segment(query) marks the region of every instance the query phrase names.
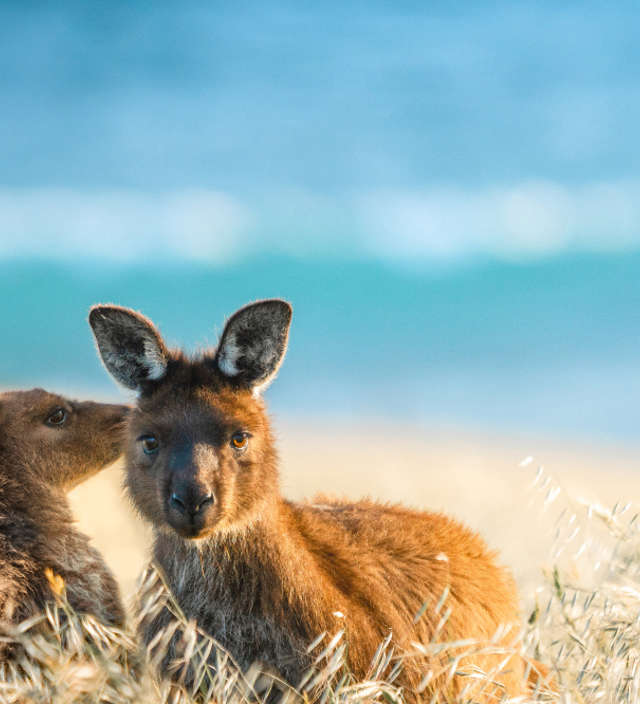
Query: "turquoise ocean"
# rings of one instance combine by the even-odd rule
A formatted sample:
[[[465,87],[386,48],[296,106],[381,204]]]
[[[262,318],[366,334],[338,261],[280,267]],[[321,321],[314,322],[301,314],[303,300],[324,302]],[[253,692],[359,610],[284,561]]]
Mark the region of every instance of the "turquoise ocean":
[[[215,344],[226,316],[250,300],[278,295],[293,302],[294,316],[287,360],[266,396],[275,414],[308,422],[360,423],[379,419],[431,428],[464,428],[624,443],[637,442],[640,417],[640,164],[637,3],[555,2],[370,3],[208,2],[91,4],[70,0],[42,5],[6,0],[0,3],[0,266],[0,387],[42,386],[87,397],[123,397],[98,362],[86,320],[90,304],[108,301],[140,309],[157,323],[169,342],[193,350]]]
[[[293,302],[294,316],[287,359],[266,398],[276,415],[314,424],[322,419],[345,423],[387,419],[413,426],[456,427],[633,443],[640,433],[640,253],[620,254],[568,254],[524,263],[475,260],[446,267],[389,265],[374,259],[332,257],[298,258],[265,255],[218,265],[162,261],[115,264],[90,259],[54,262],[27,258],[0,261],[0,312],[4,330],[0,354],[0,384],[5,388],[41,386],[81,396],[112,398],[122,395],[98,362],[86,318],[91,303],[112,302],[139,309],[154,320],[169,343],[194,351],[215,345],[226,316],[250,300],[278,296]]]

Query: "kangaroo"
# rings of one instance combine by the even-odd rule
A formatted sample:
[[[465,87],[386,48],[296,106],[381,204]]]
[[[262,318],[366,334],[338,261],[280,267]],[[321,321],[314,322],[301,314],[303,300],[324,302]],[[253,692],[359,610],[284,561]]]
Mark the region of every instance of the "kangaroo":
[[[129,410],[126,406],[74,401],[41,389],[0,393],[0,621],[17,623],[41,611],[54,598],[47,573],[64,579],[67,601],[77,612],[93,614],[106,624],[121,626],[125,620],[117,583],[98,552],[90,544],[89,539],[74,527],[66,492],[117,459],[121,453],[123,422]]]
[[[477,534],[446,516],[368,500],[353,502],[322,498],[320,505],[290,502],[280,495],[276,448],[261,392],[276,375],[285,354],[292,311],[288,303],[275,299],[253,303],[237,311],[227,322],[217,348],[192,357],[168,349],[154,324],[136,311],[112,305],[93,306],[89,319],[104,366],[119,383],[138,392],[138,401],[127,421],[125,446],[127,490],[139,512],[154,526],[153,555],[182,611],[228,650],[244,670],[257,660],[295,685],[312,662],[306,648],[318,634],[346,628],[348,666],[357,677],[363,678],[379,643],[392,631],[394,641],[407,650],[413,640],[428,644],[442,617],[433,611],[445,589],[451,614],[439,634],[442,640],[476,639],[486,644],[501,625],[519,621],[515,583]],[[514,695],[523,693],[524,663],[516,654],[498,678],[499,691]],[[401,679],[409,691],[423,678],[429,662],[407,659]],[[143,638],[148,644],[172,618],[166,612],[143,626]],[[457,668],[478,664],[485,670],[506,657],[502,654],[471,657]],[[453,693],[460,691],[471,679],[454,676]],[[445,685],[436,677],[423,695]]]

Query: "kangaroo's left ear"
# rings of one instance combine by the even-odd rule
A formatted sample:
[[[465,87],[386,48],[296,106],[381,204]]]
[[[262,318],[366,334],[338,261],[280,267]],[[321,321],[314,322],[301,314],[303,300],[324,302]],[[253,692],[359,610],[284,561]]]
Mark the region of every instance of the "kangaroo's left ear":
[[[160,380],[166,373],[169,355],[166,347],[159,333],[152,322],[136,311],[113,305],[96,305],[90,309],[89,322],[93,332],[98,350],[106,369],[118,382],[127,388],[142,391],[145,383]]]
[[[234,313],[225,326],[215,358],[215,363],[222,374],[229,379],[258,391],[265,387],[275,376],[285,355],[292,312],[291,304],[279,299],[269,299],[247,305]]]

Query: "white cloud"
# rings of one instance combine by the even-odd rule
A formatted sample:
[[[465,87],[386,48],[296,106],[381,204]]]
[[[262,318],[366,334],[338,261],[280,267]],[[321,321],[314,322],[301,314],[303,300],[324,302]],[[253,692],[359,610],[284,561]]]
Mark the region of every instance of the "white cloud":
[[[248,214],[233,198],[218,192],[191,190],[155,194],[128,192],[86,192],[63,189],[0,189],[0,256],[36,256],[47,258],[96,257],[127,261],[139,258],[175,257],[181,259],[225,260],[236,255],[248,225]]]
[[[377,255],[402,259],[419,257],[423,258],[450,259],[477,254],[505,257],[527,257],[558,253],[567,250],[617,250],[640,246],[640,182],[605,183],[571,187],[547,182],[530,182],[511,187],[478,190],[434,189],[421,192],[378,192],[369,194],[359,200],[359,210],[363,228],[371,233],[366,245]]]
[[[477,255],[511,258],[537,257],[572,250],[622,250],[640,247],[640,182],[616,182],[571,186],[548,182],[530,182],[512,186],[481,189],[435,188],[419,191],[380,191],[354,196],[334,196],[292,190],[240,199],[222,192],[190,190],[155,193],[53,189],[0,189],[0,257],[31,256],[62,259],[85,257],[125,261],[140,259],[198,260],[223,262],[249,254],[278,252],[306,256],[329,254],[366,255],[402,261],[455,260]]]

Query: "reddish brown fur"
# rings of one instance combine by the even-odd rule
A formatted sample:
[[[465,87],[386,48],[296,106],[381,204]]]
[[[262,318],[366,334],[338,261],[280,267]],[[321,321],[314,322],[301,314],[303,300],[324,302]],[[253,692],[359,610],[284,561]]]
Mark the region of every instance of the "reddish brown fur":
[[[218,368],[219,351],[191,361],[178,352],[168,352],[148,320],[131,312],[133,323],[145,326],[145,340],[156,336],[167,364],[163,378],[141,382],[139,404],[129,418],[126,444],[127,484],[135,506],[155,527],[154,556],[183,612],[224,645],[244,669],[259,660],[295,685],[311,662],[305,647],[320,633],[346,627],[348,639],[347,662],[356,677],[363,678],[377,646],[390,631],[400,648],[411,649],[411,641],[429,642],[446,607],[452,610],[439,639],[474,639],[487,645],[500,625],[514,626],[508,640],[514,641],[518,626],[518,604],[514,582],[479,536],[447,516],[367,500],[355,502],[319,498],[315,504],[290,502],[280,495],[276,451],[263,401]],[[176,473],[187,473],[200,492],[210,492],[216,501],[187,527],[170,502]],[[524,665],[516,654],[499,676],[495,692],[478,695],[476,700],[493,701],[503,692],[513,695],[524,693]],[[410,689],[418,683],[429,665],[441,665],[437,658],[426,660],[408,659],[401,681]],[[488,671],[506,655],[471,656],[458,663],[458,672],[476,665]],[[472,680],[457,676],[448,685],[444,676],[433,682],[428,691],[438,689],[443,696],[453,695]],[[167,612],[145,624],[144,637],[148,643],[172,618]],[[246,451],[238,455],[229,443],[237,430],[252,434]],[[150,457],[143,451],[141,440],[152,435],[159,445]],[[126,369],[124,379],[143,378],[144,365],[137,370]],[[450,595],[438,615],[434,608],[446,588]],[[413,620],[425,602],[428,606],[416,625]]]
[[[0,393],[0,620],[18,622],[42,610],[46,602],[53,599],[45,569],[64,579],[69,604],[79,613],[92,613],[107,623],[121,625],[125,619],[117,584],[98,552],[89,543],[89,539],[75,529],[65,492],[115,460],[121,452],[122,424],[128,409],[124,406],[72,401],[39,389]],[[56,409],[64,409],[65,420],[59,425],[46,424]]]

